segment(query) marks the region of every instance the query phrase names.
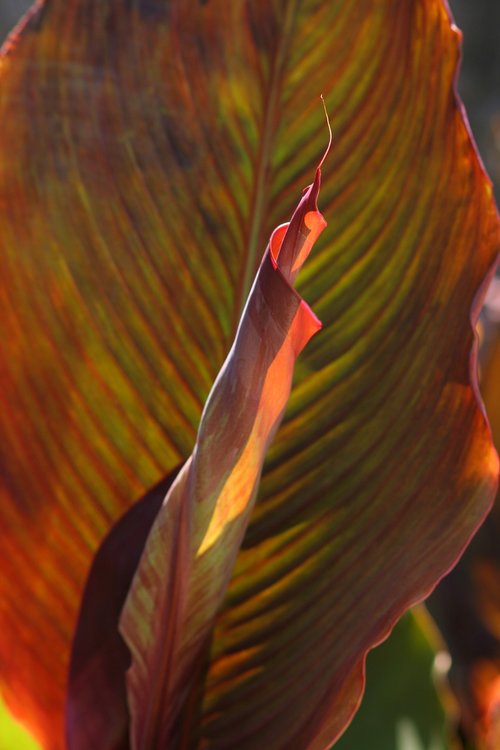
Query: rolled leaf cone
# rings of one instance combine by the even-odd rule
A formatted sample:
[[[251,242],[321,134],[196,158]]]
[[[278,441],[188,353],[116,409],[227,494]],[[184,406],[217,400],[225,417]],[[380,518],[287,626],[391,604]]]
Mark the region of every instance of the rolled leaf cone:
[[[243,312],[234,343],[210,393],[201,420],[193,453],[171,485],[153,524],[148,511],[147,541],[132,582],[131,567],[121,570],[112,561],[130,553],[130,544],[123,536],[123,530],[115,529],[99,553],[116,572],[109,578],[94,562],[93,579],[88,582],[75,639],[68,697],[68,745],[73,748],[126,746],[128,712],[132,748],[175,746],[174,727],[198,672],[197,666],[215,622],[253,506],[268,445],[280,423],[288,399],[296,356],[322,325],[291,284],[326,223],[316,207],[321,175],[318,167],[314,183],[307,188],[289,224],[281,225],[274,231]],[[91,613],[110,611],[116,634],[99,642],[99,633],[89,628]],[[119,526],[127,526],[131,539],[145,537],[137,521],[145,506],[142,500],[134,515],[120,521]],[[127,698],[123,688],[127,658],[123,651],[126,643],[133,658],[127,674]],[[124,582],[131,586],[122,612]],[[110,641],[118,656],[114,664],[110,659]],[[119,628],[124,644],[115,644]],[[157,503],[157,493],[147,503]],[[139,560],[134,550],[134,565]]]
[[[473,325],[500,245],[499,226],[490,184],[477,157],[453,90],[460,38],[440,0],[293,2],[189,3],[182,0],[53,0],[38,7],[7,47],[0,66],[0,200],[3,218],[0,239],[1,401],[1,475],[0,688],[15,714],[23,718],[49,750],[63,748],[63,707],[70,644],[87,571],[99,543],[123,511],[191,454],[204,402],[228,350],[266,239],[294,207],[298,190],[309,181],[325,136],[318,95],[324,93],[335,128],[335,147],[324,169],[323,211],[330,224],[298,280],[297,288],[325,325],[299,358],[289,407],[266,460],[260,489],[193,694],[194,713],[181,715],[175,731],[190,745],[218,748],[327,747],[342,730],[360,700],[365,652],[383,638],[406,607],[425,596],[455,561],[486,514],[495,490],[498,464],[476,388]]]
[[[194,450],[170,490],[149,537],[120,620],[120,630],[132,654],[132,665],[126,677],[131,715],[131,748],[174,746],[173,729],[193,682],[194,667],[211,635],[251,513],[267,448],[282,418],[290,391],[295,359],[321,324],[290,284],[326,223],[315,205],[321,179],[319,169],[313,184],[307,189],[289,225],[275,230],[251,291],[232,348],[210,394],[203,413]]]

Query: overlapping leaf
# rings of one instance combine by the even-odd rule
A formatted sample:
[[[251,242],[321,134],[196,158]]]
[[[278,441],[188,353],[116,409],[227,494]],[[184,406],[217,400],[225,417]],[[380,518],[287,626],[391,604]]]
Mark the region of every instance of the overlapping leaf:
[[[450,681],[460,708],[460,731],[466,742],[479,750],[495,750],[500,741],[500,508],[498,493],[493,509],[456,569],[444,580],[429,602],[430,609],[448,643],[452,659]],[[498,299],[497,295],[486,308],[483,329],[485,333],[482,344],[481,390],[490,418],[493,437],[496,446],[500,445],[500,342],[498,326],[488,316],[497,313]],[[490,291],[499,286],[497,280]]]
[[[325,747],[343,727],[359,699],[364,651],[384,634],[407,604],[423,596],[455,559],[487,510],[496,482],[497,462],[471,380],[471,306],[500,246],[490,187],[476,158],[452,90],[459,40],[440,1],[394,2],[292,0],[188,3],[184,0],[52,0],[36,12],[0,66],[0,197],[3,213],[0,309],[3,330],[1,440],[3,574],[0,595],[0,674],[7,699],[35,726],[49,749],[61,747],[61,715],[68,647],[84,576],[97,543],[123,508],[190,453],[204,398],[225,355],[252,278],[271,229],[287,217],[323,146],[324,126],[317,96],[324,92],[335,124],[336,146],[325,170],[322,210],[330,224],[298,286],[325,326],[300,361],[289,411],[269,456],[260,495],[215,631],[207,671],[199,685],[197,721],[189,717],[190,743],[215,747]]]

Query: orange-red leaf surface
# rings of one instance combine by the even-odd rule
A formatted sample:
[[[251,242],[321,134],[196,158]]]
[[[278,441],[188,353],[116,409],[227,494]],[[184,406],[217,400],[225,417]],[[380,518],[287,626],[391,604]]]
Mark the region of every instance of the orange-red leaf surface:
[[[455,560],[487,510],[496,484],[497,460],[477,398],[472,351],[481,284],[497,256],[500,238],[490,185],[478,162],[453,91],[460,41],[441,0],[328,0],[259,0],[190,2],[183,0],[52,0],[36,11],[0,61],[0,318],[2,328],[0,446],[2,577],[0,583],[0,691],[51,750],[62,748],[62,713],[70,640],[86,573],[98,543],[122,510],[192,452],[203,404],[235,334],[237,322],[269,234],[292,211],[299,190],[308,183],[324,141],[324,122],[317,96],[324,93],[335,128],[335,147],[324,168],[322,210],[329,223],[296,286],[325,326],[299,357],[289,407],[268,455],[259,492],[204,664],[177,728],[187,745],[217,748],[325,748],[342,729],[359,699],[364,655],[409,604],[425,595]]]

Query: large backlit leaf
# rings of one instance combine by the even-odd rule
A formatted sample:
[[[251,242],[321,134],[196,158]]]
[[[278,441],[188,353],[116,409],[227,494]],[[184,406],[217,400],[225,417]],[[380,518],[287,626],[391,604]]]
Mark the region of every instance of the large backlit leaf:
[[[0,202],[2,207],[0,317],[2,323],[1,498],[0,669],[2,690],[12,707],[30,721],[51,749],[61,747],[63,695],[70,639],[86,572],[98,542],[122,510],[191,453],[203,402],[229,347],[251,281],[272,228],[289,216],[299,190],[308,182],[326,136],[318,96],[324,93],[335,125],[336,145],[325,169],[322,209],[329,223],[297,286],[325,326],[299,360],[289,409],[269,455],[258,500],[214,634],[205,676],[199,682],[197,721],[185,716],[182,724],[211,748],[324,747],[342,730],[360,697],[364,651],[384,635],[405,606],[425,595],[455,559],[486,512],[494,490],[498,465],[475,393],[472,320],[478,311],[478,290],[499,249],[499,230],[490,187],[476,158],[452,90],[460,40],[439,0],[294,1],[52,0],[35,12],[0,64]]]

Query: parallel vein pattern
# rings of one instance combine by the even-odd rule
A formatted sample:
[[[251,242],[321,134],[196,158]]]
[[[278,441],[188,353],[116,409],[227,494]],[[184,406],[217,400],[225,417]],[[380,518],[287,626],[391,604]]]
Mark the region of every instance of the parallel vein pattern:
[[[288,414],[268,457],[261,490],[214,635],[207,673],[198,688],[200,723],[181,718],[179,728],[194,748],[327,747],[351,715],[361,690],[363,652],[384,635],[404,608],[426,594],[453,562],[487,511],[496,481],[497,462],[471,380],[471,307],[500,247],[498,221],[489,184],[477,160],[452,89],[460,42],[441,0],[378,1],[208,0],[51,0],[36,10],[0,60],[0,202],[3,217],[0,241],[0,314],[3,348],[0,364],[0,542],[4,558],[0,588],[0,689],[51,750],[62,748],[61,714],[70,641],[84,578],[98,542],[125,507],[191,452],[202,405],[231,340],[244,295],[272,228],[287,218],[327,139],[318,94],[326,96],[336,139],[324,172],[321,209],[329,224],[301,276],[298,289],[325,325],[298,363]]]

